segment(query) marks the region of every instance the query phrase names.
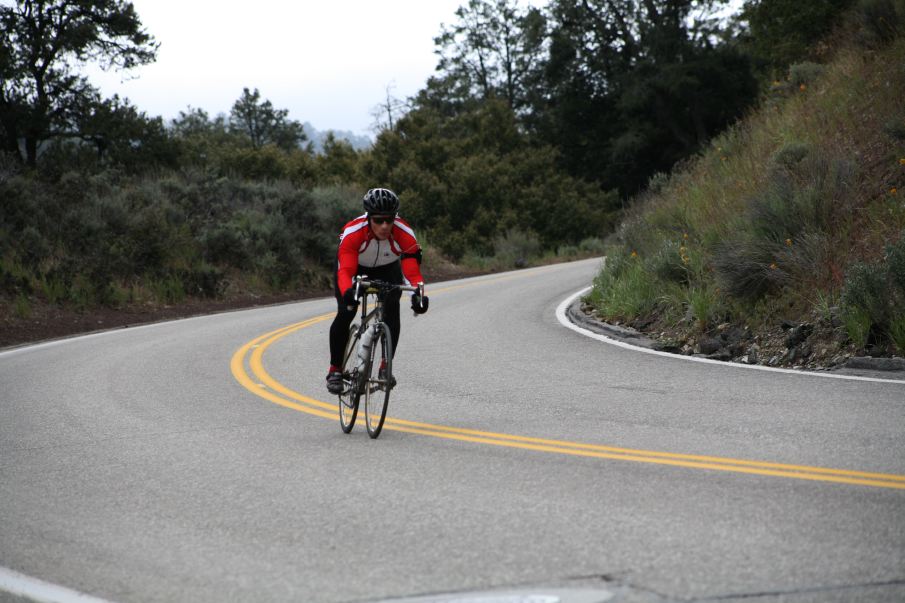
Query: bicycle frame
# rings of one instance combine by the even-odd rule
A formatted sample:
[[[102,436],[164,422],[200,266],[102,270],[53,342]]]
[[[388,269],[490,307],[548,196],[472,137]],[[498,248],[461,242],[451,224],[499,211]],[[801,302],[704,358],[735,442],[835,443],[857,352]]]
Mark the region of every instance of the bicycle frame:
[[[356,298],[361,298],[361,323],[352,329],[344,354],[343,369],[344,390],[339,397],[340,424],[344,433],[350,433],[354,425],[361,397],[365,398],[365,416],[369,437],[376,438],[382,429],[390,394],[396,382],[392,376],[392,359],[393,339],[384,319],[384,304],[388,295],[396,290],[417,292],[423,296],[423,286],[415,287],[380,281],[370,281],[358,276],[353,280],[356,288]],[[372,377],[377,353],[376,346],[379,346],[380,372],[376,379]],[[368,295],[375,295],[374,307],[369,311],[367,300]]]

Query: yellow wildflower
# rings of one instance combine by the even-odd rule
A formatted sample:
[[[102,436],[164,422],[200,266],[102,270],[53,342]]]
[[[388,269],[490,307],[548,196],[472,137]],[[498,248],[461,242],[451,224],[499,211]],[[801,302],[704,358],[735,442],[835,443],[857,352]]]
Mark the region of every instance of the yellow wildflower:
[[[775,263],[771,263],[769,268],[772,270],[776,270],[777,269],[777,265]]]
[[[894,196],[897,194],[897,189],[896,187],[892,187],[889,191],[890,194]]]
[[[801,92],[806,90],[806,86],[805,84],[801,84],[799,88]]]
[[[786,245],[790,247],[792,246],[792,240],[791,238],[787,238],[785,241]]]
[[[687,232],[686,232],[684,233],[683,234],[683,238],[684,240],[688,240],[689,236]]]
[[[905,165],[905,158],[901,158],[900,157],[899,162],[901,165]]]
[[[634,258],[638,256],[637,252],[633,250],[631,253],[631,257]]]

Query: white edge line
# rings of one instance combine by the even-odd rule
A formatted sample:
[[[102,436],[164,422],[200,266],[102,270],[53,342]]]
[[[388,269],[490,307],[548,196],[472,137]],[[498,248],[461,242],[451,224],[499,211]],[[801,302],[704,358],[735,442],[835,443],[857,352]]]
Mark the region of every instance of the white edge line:
[[[644,353],[680,360],[711,364],[729,368],[757,370],[791,374],[800,376],[887,383],[905,384],[905,380],[889,379],[823,373],[764,366],[760,365],[748,365],[691,356],[687,356],[641,347],[606,336],[581,327],[570,321],[566,314],[567,308],[573,303],[575,299],[591,290],[590,286],[577,291],[560,303],[556,310],[556,317],[563,326],[588,337],[612,345]]]
[[[28,576],[7,568],[0,566],[0,590],[16,595],[47,603],[109,603],[109,601]]]
[[[39,350],[93,338],[140,330],[171,326],[176,323],[209,319],[228,314],[266,309],[295,304],[301,304],[309,302],[321,302],[329,298],[312,298],[259,306],[252,306],[241,308],[237,308],[211,313],[178,318],[165,319],[157,321],[118,326],[82,334],[76,333],[58,338],[32,343],[23,343],[4,349],[0,349],[0,358],[6,356]]]

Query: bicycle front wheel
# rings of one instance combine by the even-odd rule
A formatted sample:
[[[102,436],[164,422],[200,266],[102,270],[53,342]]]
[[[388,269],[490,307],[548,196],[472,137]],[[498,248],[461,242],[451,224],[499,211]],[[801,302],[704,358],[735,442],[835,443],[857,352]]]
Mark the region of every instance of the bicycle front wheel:
[[[343,376],[343,391],[339,395],[339,416],[341,428],[344,433],[350,433],[354,425],[358,412],[361,393],[361,378],[357,369],[357,357],[356,353],[360,336],[357,324],[351,324],[349,335],[343,358],[342,372]]]
[[[367,431],[371,438],[377,438],[381,431],[385,420],[392,384],[392,337],[386,324],[378,323],[374,342],[371,347],[369,367],[368,383],[364,393],[365,397],[365,415]],[[385,367],[381,372],[380,367]]]

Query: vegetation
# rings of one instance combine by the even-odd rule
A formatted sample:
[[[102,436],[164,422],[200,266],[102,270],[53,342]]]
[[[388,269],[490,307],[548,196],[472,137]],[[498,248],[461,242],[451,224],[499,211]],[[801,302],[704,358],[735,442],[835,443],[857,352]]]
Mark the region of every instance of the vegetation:
[[[905,4],[876,0],[859,4],[834,37],[841,39],[830,62],[820,65],[808,62],[790,66],[787,78],[773,83],[760,109],[715,138],[693,163],[652,185],[609,241],[608,266],[601,274],[590,300],[601,316],[684,337],[717,333],[717,327],[731,322],[759,332],[786,323],[818,322],[831,330],[838,346],[858,351],[905,354],[905,291],[902,287],[905,256],[905,206],[899,192],[905,183],[905,138],[900,133],[905,120],[901,99],[905,97],[905,73],[900,59],[905,51]]]
[[[748,322],[782,313],[802,316],[819,293],[825,311],[864,346],[902,340],[896,240],[904,225],[896,194],[905,125],[899,104],[902,0],[819,0],[750,0],[737,18],[720,18],[723,0],[551,0],[544,9],[522,7],[517,0],[468,0],[436,38],[438,70],[417,95],[403,101],[388,96],[378,111],[379,130],[372,148],[361,150],[330,134],[314,148],[300,124],[253,87],[244,87],[228,115],[212,115],[191,106],[170,121],[148,116],[124,98],[104,98],[77,70],[87,61],[122,70],[153,61],[158,47],[129,3],[120,1],[17,0],[0,7],[0,301],[22,318],[36,302],[84,308],[310,289],[328,286],[337,231],[358,210],[361,193],[370,186],[389,186],[401,194],[406,215],[431,247],[426,263],[439,256],[483,271],[603,253],[602,238],[612,233],[608,270],[600,275],[592,298],[603,316],[639,324],[683,324],[702,332],[728,320]],[[842,23],[850,44],[835,51],[818,41]],[[887,304],[867,303],[860,290],[885,291]]]

